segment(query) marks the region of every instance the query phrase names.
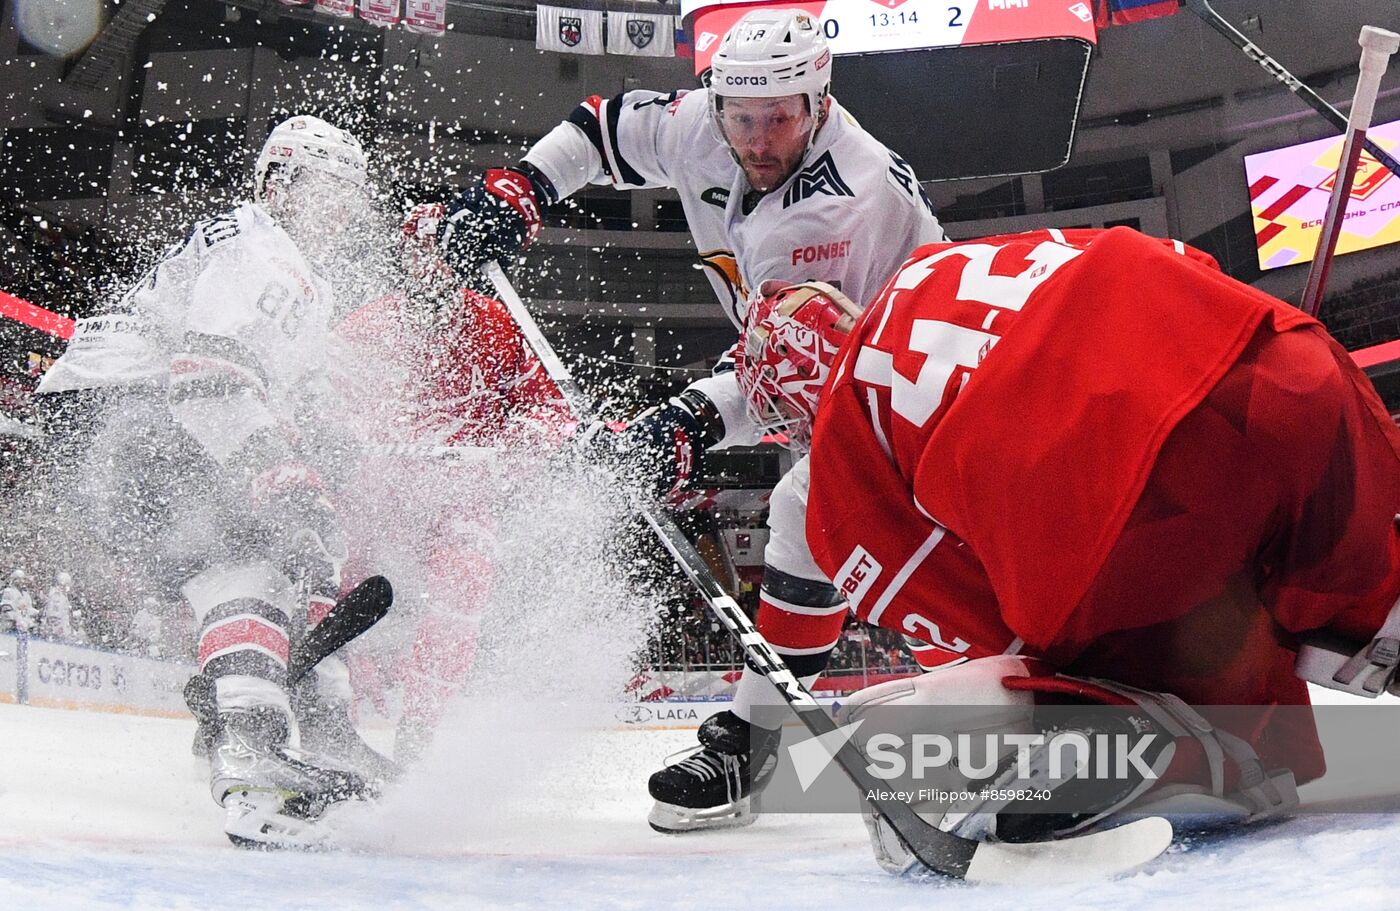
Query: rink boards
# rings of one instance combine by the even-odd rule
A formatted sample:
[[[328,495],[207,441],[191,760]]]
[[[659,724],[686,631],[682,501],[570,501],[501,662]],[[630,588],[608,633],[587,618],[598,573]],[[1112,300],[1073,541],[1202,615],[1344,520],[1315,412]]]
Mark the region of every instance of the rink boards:
[[[25,704],[41,707],[89,710],[160,717],[188,717],[181,690],[196,668],[191,663],[129,655],[17,634],[0,634],[0,702]]]
[[[183,686],[197,670],[191,662],[137,656],[17,634],[0,634],[0,703],[168,718],[189,717],[182,695]],[[730,704],[723,695],[707,697],[693,694],[665,700],[627,702],[614,705],[565,705],[559,710],[575,718],[621,730],[693,729]]]

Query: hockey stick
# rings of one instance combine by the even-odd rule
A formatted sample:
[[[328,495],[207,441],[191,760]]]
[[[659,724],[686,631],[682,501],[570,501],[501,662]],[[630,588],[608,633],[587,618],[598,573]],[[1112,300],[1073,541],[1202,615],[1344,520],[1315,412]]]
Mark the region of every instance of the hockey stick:
[[[301,638],[290,654],[287,669],[287,688],[290,689],[320,662],[373,626],[387,613],[393,602],[393,588],[385,577],[376,575],[364,580],[336,603],[316,627]],[[213,725],[218,711],[214,696],[214,680],[200,672],[191,677],[184,688],[183,697],[192,714],[203,725]]]
[[[1013,845],[980,842],[955,835],[929,824],[906,803],[879,797],[889,789],[868,771],[864,758],[850,739],[850,731],[838,728],[832,717],[805,688],[732,597],[723,590],[697,550],[672,519],[654,503],[637,496],[633,503],[726,628],[737,638],[751,665],[771,682],[814,738],[822,743],[865,798],[928,869],[946,876],[981,882],[1020,881],[1035,877],[1062,876],[1067,870],[1086,875],[1105,875],[1129,870],[1155,858],[1171,843],[1171,825],[1160,818],[1145,819],[1108,831],[1061,841]],[[581,423],[592,415],[590,405],[496,262],[488,262],[482,267],[537,356]]]
[[[384,576],[376,575],[364,580],[335,604],[321,621],[304,636],[290,657],[287,670],[287,685],[291,688],[321,661],[372,627],[388,612],[393,602],[393,588]]]
[[[1208,0],[1184,0],[1187,8],[1233,44],[1247,56],[1340,130],[1347,129],[1347,118],[1319,95],[1248,39],[1214,9]],[[1368,140],[1364,142],[1364,149],[1395,174],[1400,175],[1400,162],[1375,143]]]
[[[1346,131],[1346,137],[1321,231],[1299,308],[1312,317],[1317,316],[1341,231],[1346,202],[1350,197],[1367,132],[1370,126],[1376,97],[1390,58],[1400,47],[1400,34],[1365,25],[1358,40],[1362,48],[1358,79]]]

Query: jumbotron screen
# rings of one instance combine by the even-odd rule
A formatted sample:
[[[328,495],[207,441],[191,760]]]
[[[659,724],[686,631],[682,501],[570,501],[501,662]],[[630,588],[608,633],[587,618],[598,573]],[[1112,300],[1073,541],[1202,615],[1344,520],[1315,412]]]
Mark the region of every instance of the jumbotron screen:
[[[1245,156],[1244,160],[1260,267],[1265,270],[1309,262],[1313,259],[1345,139],[1339,136]],[[1347,205],[1337,249],[1339,255],[1400,242],[1400,179],[1364,151]],[[1372,127],[1366,137],[1393,155],[1400,147],[1400,120]]]

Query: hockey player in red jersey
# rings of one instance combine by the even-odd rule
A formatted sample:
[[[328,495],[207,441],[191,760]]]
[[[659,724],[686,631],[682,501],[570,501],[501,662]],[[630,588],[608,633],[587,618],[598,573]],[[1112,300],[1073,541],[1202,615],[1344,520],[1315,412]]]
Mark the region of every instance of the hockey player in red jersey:
[[[569,416],[559,392],[500,302],[459,286],[426,240],[443,214],[441,205],[416,207],[404,222],[403,250],[410,277],[407,289],[362,307],[343,320],[338,332],[379,367],[377,382],[389,377],[400,386],[387,396],[380,389],[369,399],[386,402],[398,412],[367,414],[368,434],[379,443],[417,446],[419,454],[390,455],[370,460],[364,469],[373,473],[438,471],[452,493],[430,504],[427,516],[408,503],[407,527],[423,528],[425,594],[410,661],[398,674],[405,700],[395,747],[395,759],[412,758],[422,750],[451,697],[459,691],[472,664],[482,611],[490,594],[493,566],[489,557],[494,524],[480,466],[451,463],[451,447],[492,449],[556,440],[569,429]],[[422,450],[436,447],[442,455],[425,464]]]
[[[773,288],[752,308],[738,371],[753,414],[811,440],[807,533],[812,553],[861,619],[917,637],[944,651],[950,664],[914,682],[854,697],[855,710],[875,702],[940,703],[940,691],[989,672],[1010,706],[1031,691],[1166,711],[1165,727],[1200,731],[1195,706],[1307,706],[1309,693],[1294,668],[1304,641],[1326,632],[1353,641],[1326,676],[1355,652],[1352,669],[1385,685],[1396,671],[1385,657],[1383,621],[1400,613],[1400,434],[1368,381],[1314,319],[1225,275],[1200,251],[1123,229],[1040,232],[921,247],[863,313],[828,285]],[[1247,775],[1248,769],[1287,767],[1299,783],[1325,770],[1310,715],[1285,711],[1245,731],[1204,725],[1226,765],[1213,795],[1255,814],[1287,808],[1291,783]],[[760,631],[823,640],[842,617],[812,616],[801,630]],[[898,841],[876,831],[877,854],[898,868]]]

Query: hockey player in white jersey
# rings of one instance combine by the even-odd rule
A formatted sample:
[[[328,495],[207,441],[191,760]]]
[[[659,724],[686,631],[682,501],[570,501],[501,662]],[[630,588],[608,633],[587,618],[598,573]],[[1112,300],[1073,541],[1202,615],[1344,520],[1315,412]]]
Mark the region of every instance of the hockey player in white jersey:
[[[274,127],[256,162],[255,200],[197,225],[107,313],[78,321],[72,344],[44,378],[38,393],[61,412],[76,399],[104,399],[105,414],[91,450],[110,479],[86,516],[118,556],[113,565],[131,565],[189,603],[199,627],[198,661],[216,723],[206,727],[213,797],[226,809],[225,831],[239,845],[304,846],[320,840],[317,823],[328,808],[372,790],[359,775],[290,751],[287,671],[291,647],[308,613],[303,594],[324,605],[337,595],[345,555],[342,532],[320,479],[315,451],[328,389],[324,371],[334,297],[325,276],[347,224],[367,213],[366,159],[357,138],[313,116],[296,116]]]
[[[749,295],[765,281],[821,281],[840,287],[853,301],[869,301],[913,248],[946,238],[910,165],[862,129],[829,93],[833,57],[817,22],[803,11],[760,9],[746,14],[726,36],[713,58],[708,88],[664,94],[634,90],[609,99],[589,97],[512,167],[490,170],[451,205],[440,244],[460,269],[521,252],[538,234],[541,209],[595,183],[622,189],[669,187],[677,190],[702,262],[727,315],[741,329]],[[748,416],[727,358],[720,369],[634,421],[622,434],[593,433],[591,439],[605,457],[631,466],[663,492],[682,484],[704,450],[758,443],[763,432]],[[757,673],[745,672],[732,712],[722,713],[701,729],[698,753],[653,775],[649,788],[657,803],[650,822],[663,832],[734,825],[749,821],[751,707],[757,699],[777,699]],[[843,611],[842,601],[813,561],[805,540],[806,460],[802,460],[772,494],[758,624],[799,676],[815,676],[835,643],[786,638],[789,617]]]

